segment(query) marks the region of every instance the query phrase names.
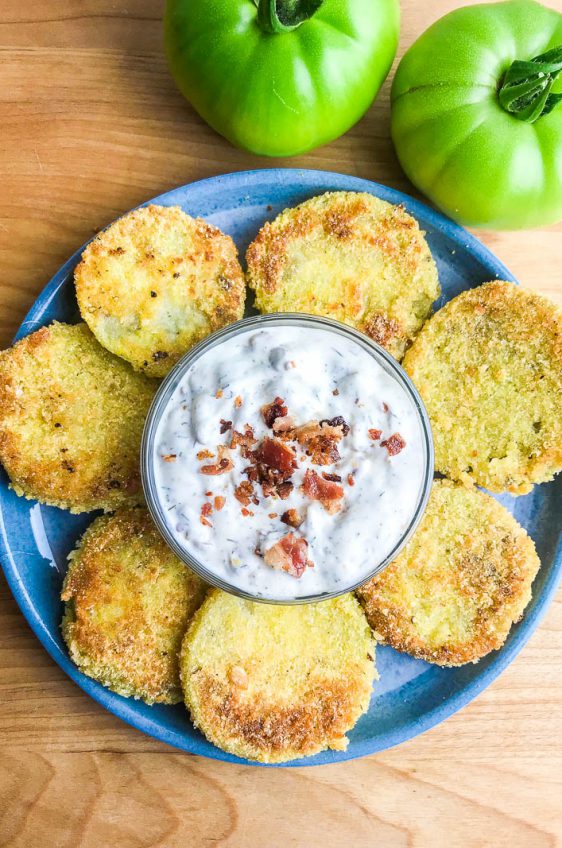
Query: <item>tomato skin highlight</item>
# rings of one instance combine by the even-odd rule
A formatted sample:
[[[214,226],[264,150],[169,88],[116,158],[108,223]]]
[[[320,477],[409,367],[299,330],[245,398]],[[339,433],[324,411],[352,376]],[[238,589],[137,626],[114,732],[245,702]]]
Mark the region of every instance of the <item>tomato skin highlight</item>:
[[[324,0],[311,16],[291,31],[267,33],[258,22],[258,11],[253,0],[168,0],[164,20],[165,47],[171,72],[179,89],[207,123],[236,146],[253,153],[271,156],[288,156],[302,153],[339,137],[361,118],[368,109],[387,75],[396,52],[399,28],[399,0]]]
[[[445,213],[464,225],[497,229],[520,229],[552,224],[562,219],[562,103],[530,124],[520,120],[500,105],[498,91],[506,72],[515,60],[530,60],[562,44],[562,15],[531,0],[509,0],[457,9],[436,22],[410,47],[399,64],[393,83],[391,131],[396,153],[404,171],[414,185]],[[562,92],[562,76],[553,83],[552,93]]]

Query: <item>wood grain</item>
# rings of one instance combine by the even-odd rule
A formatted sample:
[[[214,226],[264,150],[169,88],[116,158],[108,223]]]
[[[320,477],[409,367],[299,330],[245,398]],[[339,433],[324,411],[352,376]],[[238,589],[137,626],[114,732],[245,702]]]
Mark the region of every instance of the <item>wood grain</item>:
[[[562,845],[562,596],[552,605],[541,626],[515,663],[478,699],[447,722],[399,748],[359,761],[319,768],[258,771],[182,755],[128,727],[93,703],[54,665],[31,633],[3,581],[0,586],[0,845],[12,848],[183,846],[353,846],[479,848],[530,848]],[[388,83],[367,116],[343,138],[306,156],[280,161],[252,157],[234,149],[202,123],[176,91],[168,75],[161,47],[162,3],[150,0],[1,0],[0,15],[0,347],[6,346],[37,293],[61,264],[92,233],[128,208],[171,187],[213,174],[278,165],[324,168],[370,178],[412,192],[396,161],[389,139]],[[562,302],[560,225],[524,234],[479,233],[522,282]],[[404,0],[401,51],[432,21],[456,5],[457,0]],[[550,3],[562,12],[562,0]]]

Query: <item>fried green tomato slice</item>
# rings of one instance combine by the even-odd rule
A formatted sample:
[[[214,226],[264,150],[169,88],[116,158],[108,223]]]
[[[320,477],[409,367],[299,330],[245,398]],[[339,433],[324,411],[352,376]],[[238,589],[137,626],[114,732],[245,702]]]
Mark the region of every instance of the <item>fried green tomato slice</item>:
[[[53,323],[20,340],[10,349],[0,353],[0,459],[17,494],[76,512],[102,509],[109,511],[123,504],[135,504],[143,501],[139,465],[140,442],[145,418],[156,388],[156,383],[133,371],[130,366],[101,347],[84,324],[72,325]]]
[[[298,206],[284,211],[273,222],[265,224],[247,251],[248,283],[255,290],[257,307],[263,312],[293,311],[310,313],[336,319],[362,331],[399,360],[430,313],[432,304],[440,292],[436,267],[427,244],[416,220],[400,206],[392,205],[366,193],[334,192],[314,197]]]
[[[161,538],[145,509],[123,508],[114,514],[96,519],[83,536],[76,550],[69,555],[70,563],[61,596],[66,605],[61,629],[71,658],[83,672],[118,694],[143,700],[147,703],[176,703],[182,700],[178,655],[189,620],[203,599],[206,585],[173,554]]]
[[[357,592],[378,640],[412,656],[443,666],[457,666],[477,660],[504,644],[513,623],[519,620],[531,598],[531,587],[540,565],[533,541],[507,510],[490,496],[478,490],[444,480],[437,480],[434,484],[426,512],[416,533],[395,561]]]
[[[191,623],[182,647],[180,663],[185,700],[194,722],[210,741],[222,749],[238,756],[266,763],[280,762],[314,754],[326,748],[345,749],[347,742],[346,734],[368,707],[375,672],[373,637],[362,610],[352,594],[309,605],[283,606],[251,602],[217,590],[211,592]]]
[[[446,476],[469,485],[476,484],[495,492],[509,492],[516,495],[528,493],[534,484],[549,480],[562,468],[562,311],[545,298],[508,282],[495,281],[464,292],[452,300],[428,321],[404,359],[404,367],[420,392],[430,417],[435,445],[436,468]]]
[[[81,314],[100,343],[109,350],[130,362],[134,368],[154,377],[163,377],[186,351],[210,333],[242,317],[245,297],[245,281],[233,240],[215,227],[198,218],[194,219],[177,207],[163,207],[152,205],[131,212],[107,228],[87,246],[75,271],[76,292]]]

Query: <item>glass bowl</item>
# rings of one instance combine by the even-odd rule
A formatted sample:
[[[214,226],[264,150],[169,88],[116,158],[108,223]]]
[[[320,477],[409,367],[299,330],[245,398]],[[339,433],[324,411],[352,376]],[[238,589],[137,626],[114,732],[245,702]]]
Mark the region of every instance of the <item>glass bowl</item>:
[[[386,350],[363,334],[339,322],[326,318],[300,313],[276,313],[245,318],[211,335],[188,351],[170,372],[159,387],[146,419],[141,446],[141,467],[142,483],[148,508],[157,527],[164,539],[180,559],[210,585],[244,598],[259,602],[284,604],[305,603],[329,599],[354,590],[382,571],[397,555],[412,536],[424,513],[431,490],[434,466],[434,450],[429,419],[419,393],[401,366]],[[358,581],[335,591],[297,597],[293,599],[264,597],[244,590],[220,577],[181,545],[171,531],[166,520],[165,511],[159,497],[154,465],[154,444],[160,421],[174,391],[190,367],[208,351],[237,335],[267,327],[280,327],[286,326],[317,327],[345,337],[367,351],[386,372],[398,382],[409,396],[418,415],[424,456],[422,482],[411,520],[405,531],[388,555],[378,562]]]

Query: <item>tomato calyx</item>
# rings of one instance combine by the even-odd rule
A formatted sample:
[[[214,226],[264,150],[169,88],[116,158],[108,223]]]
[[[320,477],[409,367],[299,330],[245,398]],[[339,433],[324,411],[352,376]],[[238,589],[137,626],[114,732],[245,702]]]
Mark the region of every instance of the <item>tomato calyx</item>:
[[[258,25],[266,32],[279,34],[292,31],[310,18],[322,4],[323,0],[253,0],[258,7],[257,18]]]
[[[506,71],[498,90],[498,99],[502,108],[518,120],[533,123],[542,116],[551,112],[562,99],[562,93],[551,93],[552,86],[562,71],[562,45],[558,46],[530,60],[515,60]]]

